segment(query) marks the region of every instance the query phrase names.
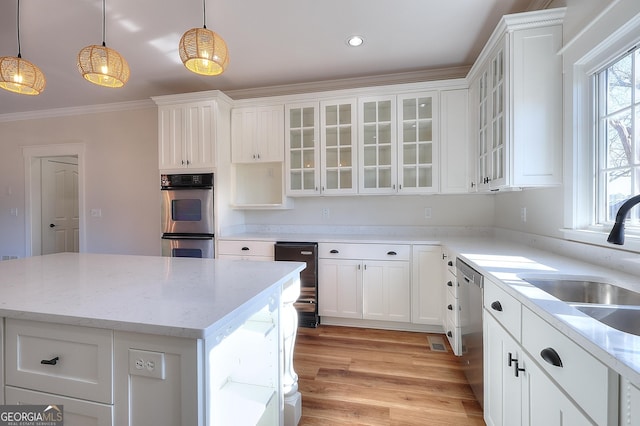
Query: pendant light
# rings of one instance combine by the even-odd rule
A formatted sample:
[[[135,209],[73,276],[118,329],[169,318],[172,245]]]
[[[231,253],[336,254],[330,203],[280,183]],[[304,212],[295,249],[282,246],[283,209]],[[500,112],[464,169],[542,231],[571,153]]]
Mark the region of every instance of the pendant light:
[[[38,95],[43,91],[46,85],[46,80],[43,73],[37,66],[21,57],[20,38],[20,0],[17,0],[17,29],[18,51],[17,57],[0,57],[0,88],[20,94],[29,95]]]
[[[97,85],[113,88],[123,87],[127,82],[130,75],[130,70],[127,61],[116,50],[106,47],[105,38],[106,17],[105,8],[105,0],[103,0],[102,5],[103,12],[102,33],[102,45],[92,45],[85,47],[79,52],[77,62],[78,70],[86,80]]]
[[[229,56],[227,46],[224,40],[216,33],[206,28],[206,0],[203,0],[203,28],[193,28],[184,33],[179,43],[179,52],[181,60],[187,69],[197,74],[211,76],[222,74],[225,70],[229,62]]]

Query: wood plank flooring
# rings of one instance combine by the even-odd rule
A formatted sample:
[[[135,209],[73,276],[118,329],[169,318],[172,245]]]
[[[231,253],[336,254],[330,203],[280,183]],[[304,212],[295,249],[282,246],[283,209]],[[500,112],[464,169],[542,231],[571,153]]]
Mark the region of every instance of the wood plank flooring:
[[[428,334],[321,325],[317,328],[299,328],[294,354],[294,366],[299,378],[299,388],[302,395],[302,413],[301,426],[374,425],[397,426],[424,425],[484,425],[481,408],[475,399],[462,371],[446,340],[447,352],[431,351],[427,339]]]

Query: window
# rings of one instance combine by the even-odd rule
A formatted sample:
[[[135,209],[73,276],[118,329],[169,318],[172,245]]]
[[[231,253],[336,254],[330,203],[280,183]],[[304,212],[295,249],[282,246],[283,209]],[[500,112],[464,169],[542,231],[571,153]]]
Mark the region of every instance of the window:
[[[618,209],[625,200],[640,193],[640,48],[636,47],[596,74],[596,114],[597,120],[595,128],[596,153],[595,224],[602,225],[611,224],[614,220]],[[627,228],[632,231],[633,227],[640,233],[640,209],[636,208],[631,210]]]

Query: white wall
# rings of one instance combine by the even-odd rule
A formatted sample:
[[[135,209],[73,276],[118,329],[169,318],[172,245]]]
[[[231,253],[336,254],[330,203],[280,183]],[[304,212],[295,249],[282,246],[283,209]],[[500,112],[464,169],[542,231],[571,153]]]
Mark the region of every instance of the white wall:
[[[28,146],[74,143],[83,143],[86,148],[85,164],[86,180],[85,207],[87,252],[160,255],[160,201],[157,138],[157,108],[150,107],[144,109],[8,122],[0,122],[0,255],[24,256],[26,252],[25,243],[25,176],[22,148]],[[98,218],[89,216],[89,209],[102,209],[102,217]],[[11,208],[18,208],[18,217],[10,216]]]
[[[329,197],[317,197],[295,198],[293,210],[263,211],[248,211],[245,215],[247,225],[337,225],[382,226],[398,225],[407,226],[493,226],[494,200],[492,195],[418,195]],[[425,219],[425,208],[431,208],[432,219]],[[322,212],[324,208],[329,208],[329,218],[324,218]]]

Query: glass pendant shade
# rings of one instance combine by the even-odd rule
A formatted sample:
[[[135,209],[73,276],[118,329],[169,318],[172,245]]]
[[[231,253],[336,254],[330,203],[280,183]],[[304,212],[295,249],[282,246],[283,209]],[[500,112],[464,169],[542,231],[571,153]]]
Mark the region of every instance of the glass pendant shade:
[[[187,69],[197,74],[211,76],[222,74],[225,70],[229,62],[229,56],[227,46],[224,40],[216,33],[206,28],[193,28],[184,33],[179,44],[179,52],[181,60]]]
[[[46,85],[46,80],[41,70],[35,65],[30,62],[19,57],[0,57],[0,87],[6,90],[20,94],[29,95],[38,95],[43,91]]]
[[[115,50],[105,46],[91,45],[82,49],[78,55],[77,65],[79,71],[85,79],[94,84],[107,87],[116,88],[124,86],[128,80],[130,75],[130,70],[127,61]]]

